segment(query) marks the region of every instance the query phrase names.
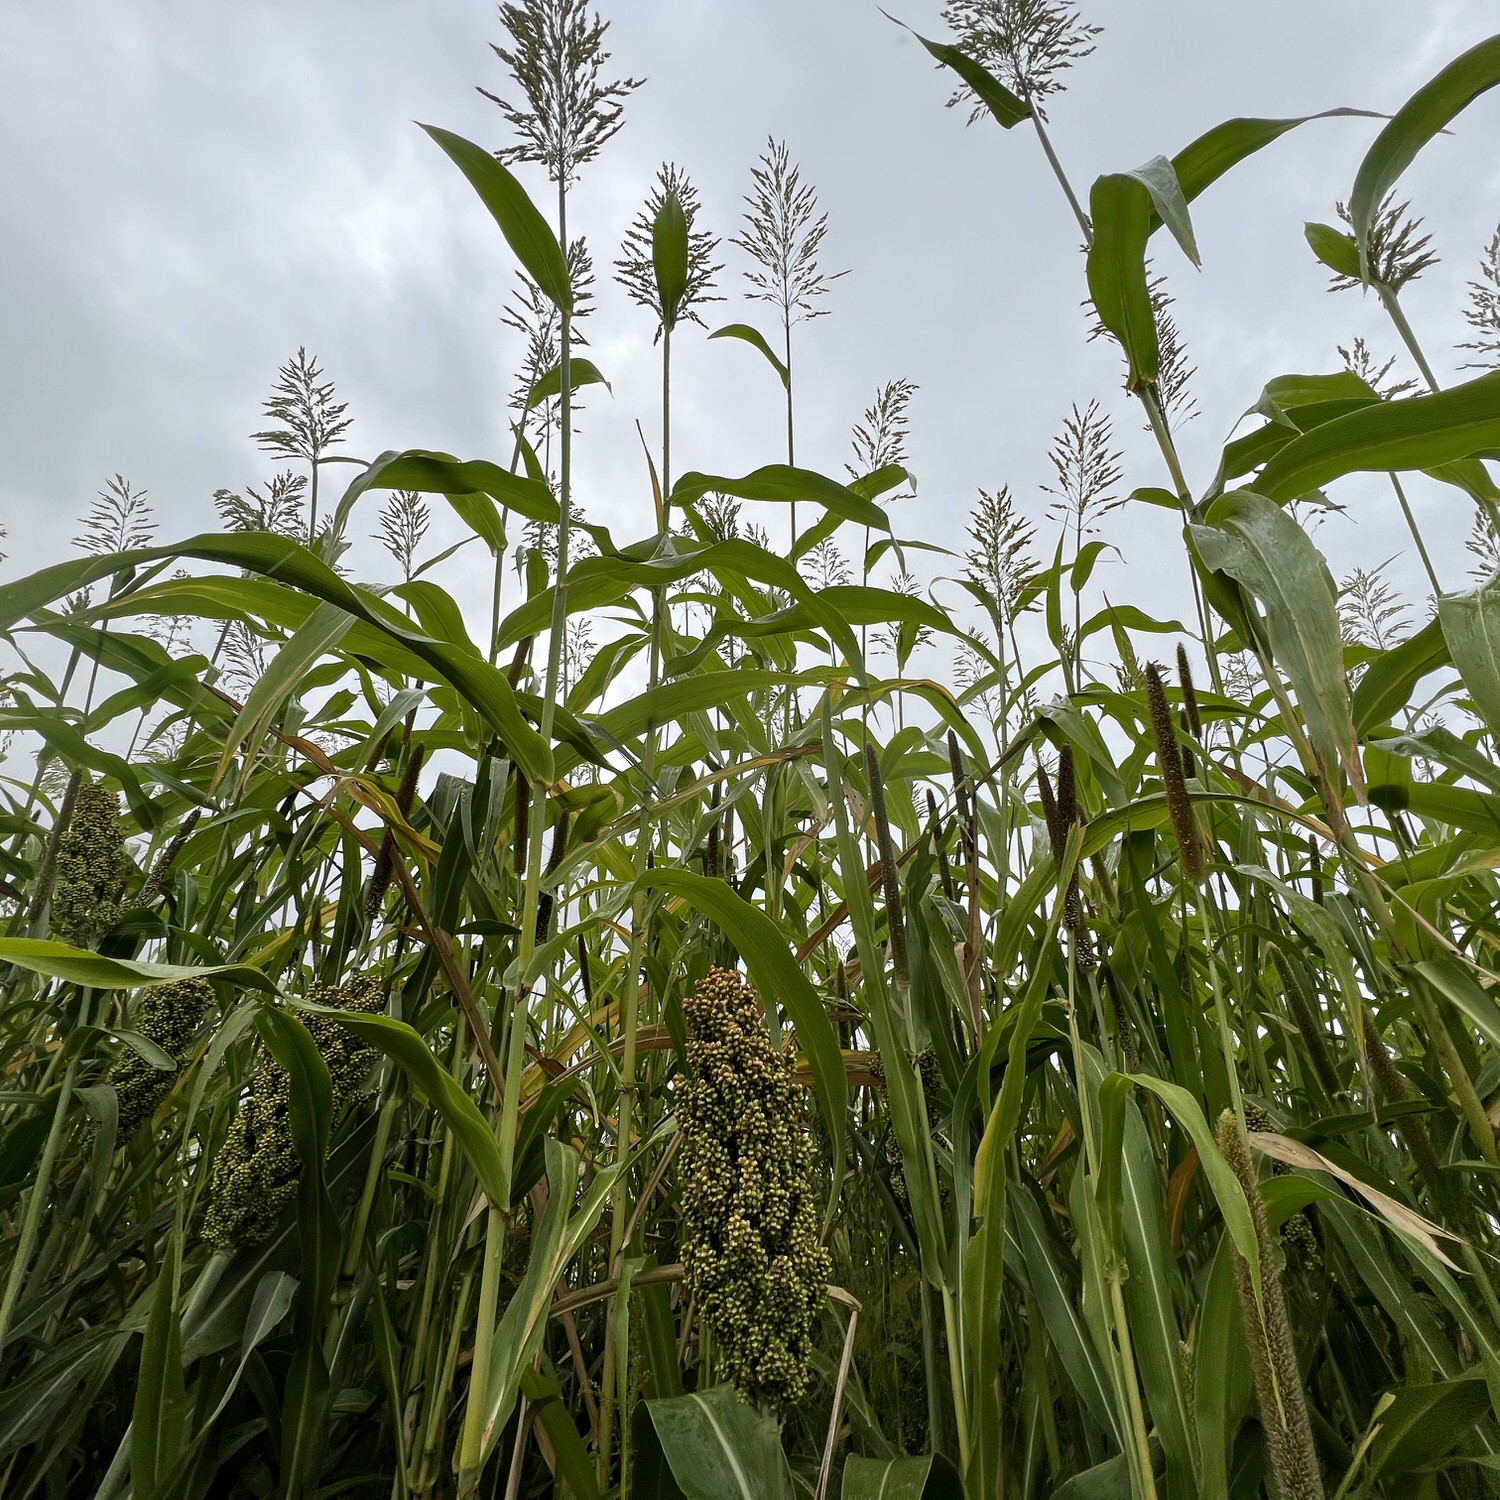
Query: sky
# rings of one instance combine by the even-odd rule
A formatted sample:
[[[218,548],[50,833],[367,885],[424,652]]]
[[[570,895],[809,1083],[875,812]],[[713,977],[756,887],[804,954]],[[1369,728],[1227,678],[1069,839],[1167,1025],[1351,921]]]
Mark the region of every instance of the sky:
[[[8,529],[0,580],[62,560],[98,489],[117,472],[150,495],[163,541],[214,528],[212,492],[263,481],[275,466],[250,440],[277,369],[303,344],[315,354],[354,417],[346,454],[416,447],[508,461],[506,399],[524,350],[499,318],[515,284],[511,252],[468,186],[414,122],[438,123],[493,149],[508,142],[503,116],[474,86],[506,92],[497,6],[477,0],[242,0],[232,7],[175,0],[55,0],[0,5],[0,165],[7,224],[0,241],[0,520]],[[659,379],[653,322],[606,274],[662,160],[677,161],[701,193],[700,224],[726,240],[738,231],[752,163],[770,135],[785,139],[828,215],[826,315],[798,329],[798,462],[841,477],[852,427],[883,382],[914,380],[909,456],[918,495],[897,508],[895,532],[961,550],[976,491],[1006,484],[1045,534],[1049,444],[1073,404],[1099,400],[1126,455],[1124,489],[1169,482],[1107,341],[1088,342],[1079,232],[1029,130],[1005,131],[944,107],[952,80],[869,0],[602,0],[614,70],[648,80],[571,199],[570,228],[587,236],[599,274],[588,352],[614,389],[590,392],[578,421],[577,499],[622,542],[650,531],[650,490],[637,427],[656,446]],[[1280,0],[1093,0],[1082,8],[1105,31],[1049,110],[1056,149],[1081,196],[1096,174],[1136,166],[1234,115],[1298,116],[1342,104],[1386,112],[1496,24],[1493,4]],[[1179,434],[1190,484],[1201,493],[1231,432],[1271,376],[1339,368],[1336,346],[1363,335],[1382,358],[1402,352],[1374,297],[1330,292],[1301,235],[1305,219],[1331,220],[1379,123],[1351,118],[1311,122],[1239,167],[1192,205],[1202,270],[1161,236],[1152,244],[1187,342],[1199,415]],[[1461,379],[1464,289],[1500,216],[1500,90],[1482,99],[1421,154],[1400,185],[1442,259],[1402,299],[1441,380]],[[736,475],[784,457],[780,386],[747,346],[689,329],[674,342],[674,469]],[[1164,612],[1190,609],[1178,525],[1170,514],[1134,504],[1107,518],[1091,596]],[[1387,486],[1354,477],[1333,490],[1346,510],[1316,526],[1336,577],[1382,562],[1420,620],[1427,589]],[[1417,479],[1411,498],[1445,590],[1467,587],[1469,506],[1461,493]],[[771,323],[765,305],[745,301],[744,254],[728,243],[711,323]],[[487,612],[488,566],[470,549],[443,575],[476,622]],[[354,573],[389,584],[394,566],[370,541],[378,497],[355,511]],[[930,556],[914,566],[945,605],[957,605],[953,560]],[[924,35],[946,35],[935,0],[886,3]],[[435,515],[432,548],[458,539],[456,520]],[[537,200],[551,201],[538,169],[519,169]]]

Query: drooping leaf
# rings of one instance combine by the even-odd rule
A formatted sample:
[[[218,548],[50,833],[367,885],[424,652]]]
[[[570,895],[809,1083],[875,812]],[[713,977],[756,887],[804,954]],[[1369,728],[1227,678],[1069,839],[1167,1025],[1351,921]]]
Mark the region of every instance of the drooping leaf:
[[[462,461],[444,453],[415,449],[381,453],[351,484],[345,496],[345,505],[368,489],[408,490],[445,496],[462,517],[493,546],[497,521],[475,524],[474,507],[464,503],[469,496],[486,496],[529,520],[556,522],[559,515],[557,502],[544,482],[516,475],[487,460]],[[574,384],[585,383],[577,372],[579,366],[593,370],[587,361],[574,360]]]
[[[1009,129],[1032,115],[1031,107],[998,81],[986,68],[954,45],[930,41],[887,13],[882,11],[890,19],[911,33],[934,59],[953,70],[973,92],[1003,128]]]
[[[30,971],[103,990],[143,988],[190,979],[220,978],[239,987],[275,994],[276,983],[259,969],[247,964],[188,966],[114,958],[75,948],[59,940],[19,938],[0,938],[0,959]]]
[[[695,501],[710,490],[742,499],[781,502],[812,501],[843,520],[882,531],[889,531],[890,523],[885,511],[847,486],[813,471],[781,464],[765,466],[739,479],[692,472],[682,475],[672,487],[673,506]]]
[[[1468,594],[1439,596],[1437,603],[1439,625],[1448,654],[1458,671],[1469,697],[1493,734],[1500,733],[1500,578],[1491,580]]]
[[[570,383],[574,391],[591,384],[603,385],[612,394],[613,387],[593,362],[576,354],[571,356],[569,361]],[[561,363],[554,365],[538,378],[531,388],[527,401],[527,410],[534,409],[561,392]],[[527,479],[528,484],[536,482]]]
[[[1337,591],[1323,558],[1302,528],[1285,511],[1258,492],[1239,491],[1218,498],[1208,510],[1203,524],[1190,527],[1194,544],[1207,567],[1227,574],[1254,596],[1263,607],[1272,651],[1293,685],[1311,740],[1327,765],[1343,764],[1357,795],[1362,795],[1363,777],[1343,661],[1343,646],[1337,611]]]
[[[303,1003],[298,1007],[337,1022],[394,1060],[414,1086],[442,1116],[474,1170],[481,1186],[494,1204],[509,1204],[509,1190],[504,1164],[494,1133],[473,1099],[431,1053],[417,1030],[396,1018]]]
[[[786,365],[774,352],[763,335],[749,324],[730,324],[716,330],[707,337],[711,339],[731,338],[744,342],[759,350],[775,371],[784,387],[789,386],[790,374]]]
[[[1145,258],[1147,242],[1153,226],[1153,201],[1144,184],[1132,174],[1116,173],[1097,178],[1090,192],[1090,212],[1094,237],[1087,256],[1087,280],[1092,301],[1102,323],[1119,342],[1128,362],[1127,387],[1133,392],[1154,384],[1159,372],[1160,351],[1157,326],[1149,292]]]

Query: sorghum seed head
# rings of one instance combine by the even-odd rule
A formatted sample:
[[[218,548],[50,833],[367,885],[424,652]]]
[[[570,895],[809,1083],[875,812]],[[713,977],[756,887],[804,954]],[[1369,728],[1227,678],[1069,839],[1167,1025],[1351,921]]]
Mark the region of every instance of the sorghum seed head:
[[[812,1192],[812,1149],[793,1079],[793,1058],[771,1046],[755,992],[732,972],[715,968],[684,1002],[691,1078],[681,1087],[678,1110],[684,1141],[680,1159],[683,1266],[702,1321],[713,1334],[727,1376],[749,1401],[782,1411],[809,1389],[812,1322],[830,1272],[830,1260],[819,1240],[816,1207]]]
[[[133,1029],[161,1048],[179,1064],[176,1071],[157,1069],[132,1049],[124,1049],[105,1079],[116,1091],[118,1107],[118,1141],[124,1144],[153,1113],[170,1091],[186,1058],[193,1038],[213,1001],[212,987],[202,979],[186,979],[143,991],[130,1018]]]
[[[114,927],[121,913],[117,898],[130,863],[126,851],[118,796],[86,778],[78,789],[69,826],[59,842],[51,911],[52,929],[75,947],[91,948]]]
[[[255,1072],[250,1091],[233,1120],[214,1166],[210,1205],[204,1227],[204,1235],[216,1248],[227,1249],[257,1244],[269,1236],[296,1195],[301,1170],[290,1128],[290,1078],[271,1056],[263,1055]],[[359,1091],[375,1054],[332,1018],[305,1013],[297,1018],[306,1026],[329,1070],[335,1124]],[[308,991],[308,1001],[344,1010],[373,1013],[384,1009],[384,996],[376,980],[360,974],[340,986],[315,985]]]

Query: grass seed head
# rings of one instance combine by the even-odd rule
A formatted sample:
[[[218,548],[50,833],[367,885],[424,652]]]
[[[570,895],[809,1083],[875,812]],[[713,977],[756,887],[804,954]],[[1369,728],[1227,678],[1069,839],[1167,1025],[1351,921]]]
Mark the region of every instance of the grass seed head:
[[[691,1079],[682,1087],[678,1109],[684,1135],[681,1163],[682,1261],[704,1325],[712,1332],[724,1372],[749,1402],[781,1412],[801,1399],[810,1387],[813,1319],[831,1272],[829,1256],[821,1244],[812,1185],[812,1151],[792,1077],[793,1059],[770,1045],[756,993],[732,972],[715,968],[684,1003]]]
[[[1183,765],[1177,742],[1176,729],[1171,710],[1166,700],[1160,670],[1153,662],[1146,666],[1147,696],[1158,766],[1183,875],[1195,885],[1201,884],[1205,874],[1203,852],[1183,774]]]
[[[205,1236],[218,1250],[257,1245],[270,1235],[296,1196],[301,1167],[292,1137],[290,1114],[290,1076],[266,1053],[257,1066],[249,1094],[231,1123],[229,1133],[215,1160],[210,1205],[204,1227]],[[297,1018],[306,1026],[329,1071],[335,1124],[357,1095],[375,1053],[330,1017],[303,1013]],[[359,974],[341,986],[313,985],[306,996],[310,1002],[350,1011],[375,1014],[384,1008],[384,995],[375,979]]]
[[[202,979],[188,979],[158,986],[142,993],[130,1018],[133,1028],[173,1058],[179,1068],[171,1071],[156,1068],[132,1049],[124,1049],[106,1079],[116,1090],[118,1105],[118,1141],[123,1144],[151,1117],[175,1083],[194,1037],[213,1001],[212,987]]]
[[[53,930],[75,947],[92,948],[114,927],[120,916],[119,893],[129,865],[118,798],[101,784],[85,780],[79,787],[68,828],[59,842],[51,909]]]

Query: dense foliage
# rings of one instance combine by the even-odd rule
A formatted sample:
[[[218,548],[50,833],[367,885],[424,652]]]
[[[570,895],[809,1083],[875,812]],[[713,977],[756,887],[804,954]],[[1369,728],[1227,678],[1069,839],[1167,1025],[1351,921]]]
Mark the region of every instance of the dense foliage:
[[[1070,67],[1099,43],[1072,7],[1019,0],[949,7],[958,46],[925,42],[981,121],[1036,134],[1079,221],[1096,330],[1116,340],[1164,469],[1126,479],[1099,407],[1077,407],[1053,448],[1056,552],[1048,564],[1009,492],[982,493],[961,570],[977,625],[927,598],[901,534],[908,381],[885,387],[858,428],[847,483],[795,465],[795,331],[831,290],[816,194],[775,140],[756,168],[740,248],[774,327],[727,323],[786,391],[786,457],[741,478],[671,471],[671,347],[725,287],[686,174],[664,165],[615,268],[657,335],[663,385],[646,536],[625,542],[591,522],[572,481],[573,406],[606,375],[578,353],[593,261],[567,228],[568,188],[620,129],[637,80],[610,80],[604,27],[581,0],[503,5],[506,139],[497,154],[431,126],[520,261],[523,291],[506,319],[526,339],[507,463],[387,451],[327,500],[352,419],[306,350],[282,369],[257,441],[287,467],[261,488],[215,496],[222,529],[154,546],[141,496],[116,475],[71,559],[0,587],[7,650],[0,958],[0,1493],[7,1495],[808,1495],[1474,1497],[1500,1493],[1500,1008],[1496,994],[1500,677],[1495,532],[1500,370],[1440,388],[1398,298],[1431,257],[1391,190],[1427,141],[1500,78],[1500,38],[1464,54],[1379,124],[1338,225],[1308,225],[1309,246],[1343,284],[1373,288],[1424,380],[1392,390],[1361,344],[1337,373],[1273,375],[1215,474],[1188,479],[1172,437],[1193,399],[1185,347],[1147,252],[1197,255],[1188,206],[1238,162],[1306,122],[1232,119],[1177,153],[1073,192],[1044,128]],[[1402,475],[1421,471],[1470,516],[1487,577],[1411,632],[1378,572],[1337,587],[1306,523],[1346,474],[1378,474],[1409,522]],[[1124,503],[1179,510],[1195,628],[1120,602],[1083,617],[1098,518]],[[395,583],[345,574],[349,529],[375,505]],[[493,555],[492,597],[467,612],[443,580],[481,548]],[[1467,316],[1494,362],[1495,246]],[[466,525],[464,559],[425,549],[434,504]],[[510,171],[542,168],[556,191],[555,229]],[[907,671],[917,650],[954,662],[946,680]]]

